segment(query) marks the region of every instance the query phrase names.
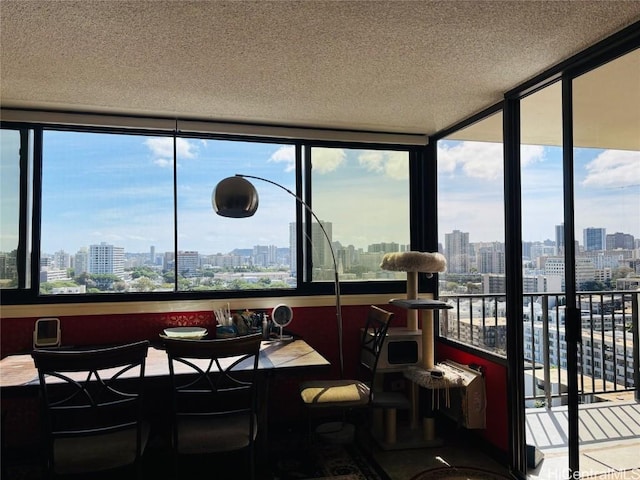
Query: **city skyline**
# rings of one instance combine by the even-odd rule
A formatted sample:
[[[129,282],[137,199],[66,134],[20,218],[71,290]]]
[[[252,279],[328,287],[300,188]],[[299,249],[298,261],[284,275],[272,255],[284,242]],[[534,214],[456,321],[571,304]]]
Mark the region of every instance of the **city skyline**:
[[[44,142],[41,242],[42,252],[51,253],[61,250],[75,252],[81,247],[105,241],[131,252],[144,252],[152,244],[159,251],[174,251],[173,138],[46,131]],[[196,250],[205,254],[227,253],[235,248],[249,248],[254,245],[288,245],[288,224],[294,220],[295,198],[275,187],[255,181],[261,199],[257,216],[243,220],[218,218],[211,208],[211,191],[221,179],[241,172],[262,176],[294,190],[295,151],[292,145],[178,138],[176,142],[177,160],[178,250]],[[408,164],[405,152],[314,148],[314,209],[321,220],[333,223],[334,241],[360,248],[379,242],[408,243]],[[470,232],[469,242],[504,242],[504,208],[502,170],[502,145],[482,142],[442,141],[438,143],[439,206],[439,243],[444,244],[444,235],[455,230]],[[587,149],[575,149],[576,240],[581,240],[584,227],[606,228],[607,233],[624,232],[640,238],[640,169],[634,168],[640,160],[640,152]],[[555,238],[554,227],[563,222],[561,147],[522,146],[523,199],[523,241],[542,241]],[[3,213],[0,252],[14,250],[15,241],[5,223],[12,220]],[[2,181],[6,194],[18,187]],[[6,169],[3,161],[3,179],[13,178]],[[348,198],[368,200],[343,204]]]
[[[179,250],[178,253],[187,253],[196,252],[203,256],[230,255],[242,251],[252,251],[257,248],[268,247],[273,247],[279,250],[290,250],[295,247],[288,245],[281,245],[253,244],[255,245],[238,246],[227,252],[205,253],[192,249]],[[152,249],[156,257],[167,253],[173,253],[173,250],[167,251],[159,250],[153,245],[149,245],[146,251],[130,251],[124,250],[124,254],[129,255],[150,255]],[[104,242],[100,242],[93,244],[85,245],[75,252],[63,249],[54,252],[48,251],[40,252],[44,255],[53,256],[59,252],[63,252],[72,255],[84,249],[90,248],[91,246],[100,245],[104,243],[116,247],[120,246]],[[556,241],[550,238],[542,240],[523,241],[523,244],[552,246],[557,247]],[[505,241],[494,241],[490,242],[482,241],[474,242],[469,240],[468,245],[476,245],[485,248],[489,245],[495,244],[504,246]],[[355,246],[356,249],[360,249],[364,252],[368,252],[370,247],[384,243],[394,243],[392,242],[379,242],[370,244],[364,247]],[[457,232],[469,235],[471,232],[462,232],[456,229],[445,234],[453,234]],[[640,240],[640,238],[634,237],[634,246],[632,250],[637,248],[637,244]],[[576,239],[580,247],[586,250],[584,243],[580,240]],[[614,251],[617,249],[608,249],[605,244],[605,248],[598,250],[605,251]],[[613,232],[619,234],[630,235],[625,232]],[[339,240],[333,239],[333,242],[343,244]],[[401,250],[406,245],[397,244]],[[446,248],[441,244],[441,250],[446,251]],[[605,233],[608,236],[614,234]],[[589,227],[590,229],[599,227]],[[342,245],[344,249],[347,245]]]

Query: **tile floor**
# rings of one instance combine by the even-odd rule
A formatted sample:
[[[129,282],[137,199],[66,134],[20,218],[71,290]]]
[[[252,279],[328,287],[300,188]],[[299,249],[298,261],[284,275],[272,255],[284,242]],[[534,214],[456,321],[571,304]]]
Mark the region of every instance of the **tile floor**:
[[[581,405],[579,413],[580,464],[581,478],[593,480],[640,480],[640,405],[633,401],[605,402]],[[544,455],[544,459],[538,468],[529,472],[528,480],[554,480],[566,477],[568,462],[568,448],[567,444],[568,416],[567,407],[554,407],[550,409],[528,409],[526,417],[527,442],[537,446]]]
[[[454,429],[439,429],[437,432],[443,432],[439,438],[443,441],[441,446],[391,450],[381,450],[375,442],[364,443],[369,446],[371,455],[391,480],[409,480],[419,473],[431,468],[449,466],[459,467],[470,466],[493,471],[506,475],[508,472],[504,462],[499,461],[483,450],[481,441],[467,432]]]

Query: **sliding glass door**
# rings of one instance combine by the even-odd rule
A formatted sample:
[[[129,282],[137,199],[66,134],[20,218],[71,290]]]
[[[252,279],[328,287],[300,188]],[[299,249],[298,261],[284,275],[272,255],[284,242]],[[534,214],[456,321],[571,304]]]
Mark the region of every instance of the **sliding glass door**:
[[[638,300],[640,281],[640,127],[640,48],[573,79],[567,89],[571,96],[572,149],[571,153],[575,248],[572,252],[573,286],[575,293],[567,304],[575,313],[573,323],[577,346],[577,364],[576,379],[578,403],[576,429],[579,442],[573,453],[578,452],[580,477],[604,475],[608,478],[640,478],[640,406],[638,402]]]

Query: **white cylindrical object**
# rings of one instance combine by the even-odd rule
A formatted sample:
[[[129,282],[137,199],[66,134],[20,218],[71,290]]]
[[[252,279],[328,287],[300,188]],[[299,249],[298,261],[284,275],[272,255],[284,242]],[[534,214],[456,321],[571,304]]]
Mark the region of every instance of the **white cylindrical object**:
[[[433,369],[435,361],[434,352],[434,331],[433,310],[422,310],[422,366],[426,369]]]
[[[407,271],[407,300],[414,300],[418,298],[418,273],[414,271]],[[414,309],[407,309],[407,326],[408,330],[417,331],[418,329],[418,310]]]
[[[423,417],[423,439],[426,441],[430,441],[435,439],[435,422],[434,418],[430,417]]]

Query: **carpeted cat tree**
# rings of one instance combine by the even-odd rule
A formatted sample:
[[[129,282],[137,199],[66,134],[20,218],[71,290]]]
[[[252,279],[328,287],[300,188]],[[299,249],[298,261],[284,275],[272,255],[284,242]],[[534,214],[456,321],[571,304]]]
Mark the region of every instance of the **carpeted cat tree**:
[[[411,251],[408,252],[397,252],[384,254],[381,265],[381,269],[392,271],[403,271],[407,273],[407,302],[393,302],[407,309],[407,329],[412,330],[418,330],[418,310],[424,310],[422,317],[422,342],[423,350],[422,365],[426,370],[434,367],[434,342],[433,319],[433,308],[444,302],[428,301],[419,302],[418,297],[418,272],[426,273],[427,277],[432,277],[434,273],[446,272],[446,258],[440,253],[419,252]]]
[[[407,273],[407,299],[393,299],[390,303],[407,309],[407,329],[418,331],[418,312],[422,311],[422,330],[421,334],[422,346],[422,368],[426,371],[433,369],[435,364],[435,339],[433,310],[452,308],[444,302],[436,300],[418,298],[418,272],[426,273],[427,277],[432,277],[434,273],[440,273],[446,271],[446,259],[441,253],[418,252],[411,251],[407,252],[397,252],[385,254],[380,267],[385,270],[396,271],[403,271]],[[435,446],[439,444],[435,437],[433,414],[429,414],[422,419],[423,437],[426,446]],[[419,424],[418,402],[419,390],[417,383],[411,382],[411,430],[417,429]]]

